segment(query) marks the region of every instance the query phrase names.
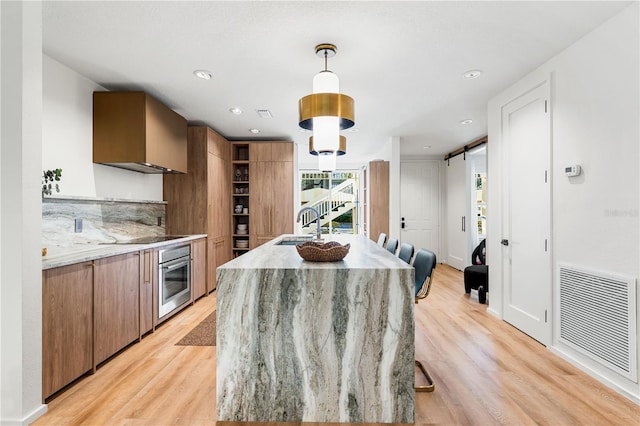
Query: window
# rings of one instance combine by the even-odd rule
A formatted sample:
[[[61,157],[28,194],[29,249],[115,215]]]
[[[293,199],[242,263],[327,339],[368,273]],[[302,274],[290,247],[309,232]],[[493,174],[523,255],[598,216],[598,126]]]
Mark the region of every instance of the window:
[[[322,233],[329,234],[339,233],[356,234],[360,232],[359,213],[360,204],[359,199],[360,171],[344,171],[329,173],[313,171],[301,171],[301,208],[308,207],[316,209],[320,216],[320,224]],[[316,218],[312,211],[304,213],[301,219],[302,233],[316,233]]]

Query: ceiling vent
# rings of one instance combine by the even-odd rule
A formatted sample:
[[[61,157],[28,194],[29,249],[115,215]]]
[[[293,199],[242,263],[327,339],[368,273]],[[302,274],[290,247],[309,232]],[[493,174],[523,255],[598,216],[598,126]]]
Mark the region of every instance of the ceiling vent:
[[[273,118],[273,115],[270,110],[266,109],[256,109],[257,114],[261,117],[260,118],[266,119],[270,119]]]

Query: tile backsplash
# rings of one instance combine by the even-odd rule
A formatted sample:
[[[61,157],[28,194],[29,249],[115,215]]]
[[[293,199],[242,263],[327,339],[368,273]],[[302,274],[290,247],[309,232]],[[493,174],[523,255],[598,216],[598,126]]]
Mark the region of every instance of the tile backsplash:
[[[165,235],[165,219],[166,203],[161,201],[144,201],[79,197],[70,197],[44,197],[42,204],[42,239],[43,247],[72,247],[80,245],[112,243],[119,241],[142,237]],[[75,232],[81,228],[81,232]],[[77,219],[81,220],[81,225]]]

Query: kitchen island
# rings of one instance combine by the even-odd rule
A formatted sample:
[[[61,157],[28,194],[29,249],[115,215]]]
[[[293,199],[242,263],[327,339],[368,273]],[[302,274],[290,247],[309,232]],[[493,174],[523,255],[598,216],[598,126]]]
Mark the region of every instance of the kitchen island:
[[[222,421],[252,421],[414,423],[414,269],[364,236],[334,235],[331,240],[352,244],[349,253],[342,261],[321,263],[308,262],[299,257],[295,246],[278,244],[291,236],[281,236],[217,268],[217,420]]]

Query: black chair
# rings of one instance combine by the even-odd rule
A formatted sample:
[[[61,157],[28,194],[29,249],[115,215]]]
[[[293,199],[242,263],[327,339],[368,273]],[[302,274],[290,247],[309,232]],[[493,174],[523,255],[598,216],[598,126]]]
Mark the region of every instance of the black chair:
[[[413,245],[407,243],[403,243],[400,248],[400,250],[398,253],[398,258],[406,262],[406,263],[410,264],[414,253],[414,249]]]
[[[377,244],[383,247],[384,247],[387,237],[386,233],[380,233],[377,242]]]
[[[386,248],[388,251],[394,255],[395,255],[396,252],[398,247],[398,241],[396,238],[390,237],[387,243]]]
[[[415,271],[415,303],[417,304],[419,300],[427,297],[430,292],[434,269],[436,264],[436,254],[426,249],[422,248],[416,254],[413,264]],[[421,392],[431,392],[435,389],[435,384],[426,369],[420,361],[415,360],[415,365],[421,370],[427,381],[428,385],[424,386],[415,386],[415,390]]]
[[[488,265],[486,265],[486,240],[482,240],[472,253],[472,265],[465,268],[464,271],[464,279],[465,293],[470,294],[472,289],[476,289],[478,293],[478,299],[479,303],[484,304],[486,303],[486,295],[489,290],[488,275]]]

